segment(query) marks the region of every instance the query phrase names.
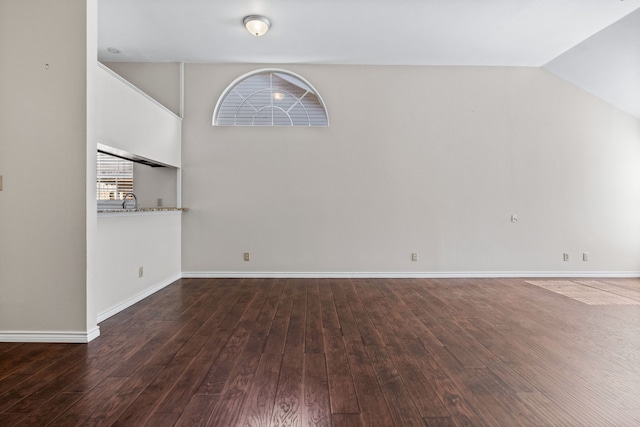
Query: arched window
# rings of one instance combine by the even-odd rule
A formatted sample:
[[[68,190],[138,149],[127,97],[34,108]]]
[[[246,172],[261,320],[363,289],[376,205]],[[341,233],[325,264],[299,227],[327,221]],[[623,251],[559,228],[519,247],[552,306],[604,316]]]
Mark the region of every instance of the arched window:
[[[309,82],[297,75],[288,71],[276,69],[262,69],[241,76],[229,85],[219,99],[214,111],[212,125],[217,126],[328,126],[328,117],[324,103],[319,95]]]

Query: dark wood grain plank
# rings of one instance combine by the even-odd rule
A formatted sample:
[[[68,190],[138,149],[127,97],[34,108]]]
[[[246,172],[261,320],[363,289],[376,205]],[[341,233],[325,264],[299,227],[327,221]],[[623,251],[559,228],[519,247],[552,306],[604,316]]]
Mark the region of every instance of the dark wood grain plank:
[[[339,330],[324,329],[325,347],[329,389],[332,413],[359,413],[360,411],[352,375],[350,370],[344,343],[343,338]]]
[[[305,331],[306,311],[307,287],[305,282],[300,282],[295,285],[293,297],[293,303],[288,324],[284,352],[304,352]]]
[[[171,413],[153,413],[146,421],[142,426],[149,427],[173,427],[178,421],[181,414]]]
[[[470,404],[466,401],[464,392],[454,383],[450,376],[450,371],[442,368],[434,357],[434,353],[439,359],[442,348],[438,346],[433,348],[431,353],[426,350],[422,344],[414,341],[404,342],[404,347],[408,355],[411,355],[418,369],[420,369],[428,384],[433,387],[438,397],[443,403],[447,411],[455,421],[457,426],[466,426],[468,427],[488,424],[484,420],[477,415]]]
[[[248,395],[243,408],[241,421],[238,425],[245,426],[266,427],[270,427],[272,418],[282,359],[282,355],[265,353],[261,357]]]
[[[383,347],[369,346],[366,349],[378,379],[379,384],[384,396],[395,424],[403,426],[419,426],[423,424],[421,417],[399,375],[388,354]]]
[[[215,304],[209,309],[210,314],[206,320],[201,325],[196,334],[200,335],[209,336],[217,330],[228,315],[238,302],[242,294],[247,291],[241,288],[237,288],[230,285],[224,287],[224,293],[218,297]]]
[[[14,355],[9,358],[9,354],[4,357],[8,359],[4,363],[0,360],[0,390],[5,390],[5,386],[3,383],[3,378],[9,375],[13,376],[25,374],[32,375],[42,370],[46,372],[46,368],[62,358],[68,357],[70,352],[78,350],[75,346],[70,344],[57,344],[41,345],[37,344],[31,346],[33,350],[21,355],[23,353],[16,350]],[[29,347],[25,345],[25,349]],[[12,357],[16,357],[15,361]]]
[[[339,329],[340,325],[334,302],[333,295],[331,289],[330,281],[325,279],[323,280],[318,280],[322,322],[323,328],[334,329]]]
[[[174,358],[168,365],[164,366],[160,372],[142,392],[130,404],[114,423],[115,426],[143,425],[146,421],[153,413],[157,405],[167,394],[172,387],[176,378],[179,378],[193,360],[192,358]]]
[[[305,326],[305,332],[304,349],[305,353],[324,353],[324,348],[323,329],[322,322],[320,301],[318,283],[314,280],[308,286]]]
[[[361,300],[360,296],[356,291],[353,282],[361,284],[365,281],[362,279],[351,280],[351,283],[345,281],[344,288],[344,294],[352,313],[353,317],[356,322],[360,334],[365,345],[384,345],[378,330],[371,319],[371,315],[377,315],[370,310],[374,307],[369,307],[369,311]]]
[[[294,352],[288,352],[283,355],[273,411],[272,412],[271,425],[278,426],[300,426],[302,421],[303,391],[303,354],[301,350]]]
[[[49,365],[41,364],[46,367],[40,371],[36,371],[33,375],[20,374],[18,380],[11,386],[5,381],[2,387],[8,391],[0,395],[0,412],[29,413],[60,391],[61,377],[66,378],[66,374],[73,371],[75,367],[79,367],[78,374],[74,379],[81,377],[84,372],[81,362],[84,360],[85,354],[82,347],[67,351],[68,347],[55,346],[52,356],[52,361]],[[60,350],[66,352],[66,357],[60,357]],[[17,372],[22,372],[25,365],[21,365]],[[46,357],[46,353],[38,357]],[[5,380],[13,378],[9,375]]]
[[[282,354],[284,350],[291,314],[293,307],[293,282],[289,282],[283,289],[276,311],[274,318],[268,332],[268,338],[265,347],[265,353]]]
[[[307,426],[331,426],[331,406],[330,406],[328,385],[325,355],[318,353],[305,353],[304,358],[303,380],[304,388],[304,401],[302,425]]]
[[[66,411],[53,421],[50,425],[54,426],[87,425],[83,422],[96,413],[100,413],[108,403],[110,397],[117,393],[121,388],[128,378],[116,377],[112,377],[102,381],[89,392],[85,394]]]
[[[190,425],[385,425],[497,426],[502,425],[631,426],[640,423],[640,366],[638,306],[590,306],[529,284],[522,279],[182,279],[101,323],[101,336],[90,344],[46,344],[0,343],[0,425],[116,425],[139,426]],[[585,284],[630,296],[640,290],[640,279],[603,279]]]
[[[168,321],[166,322],[156,322],[147,330],[138,332],[136,335],[138,338],[135,345],[121,352],[119,358],[113,357],[109,360],[119,360],[110,373],[111,376],[119,376],[124,377],[129,376],[138,369],[142,364],[151,365],[162,365],[167,363],[184,344],[195,332],[200,324],[196,321],[186,321],[186,323],[175,321]],[[106,364],[99,364],[104,368]]]
[[[0,425],[7,427],[12,427],[18,425],[27,417],[27,414],[13,413],[0,413]]]
[[[332,423],[333,427],[353,427],[374,426],[378,425],[382,427],[383,426],[392,426],[392,424],[388,424],[380,423],[378,424],[374,423],[366,424],[363,422],[360,414],[332,414]]]
[[[240,330],[238,331],[227,331],[227,333],[234,332],[226,339],[227,335],[221,331],[212,338],[211,350],[219,351],[219,355],[215,359],[209,361],[214,363],[208,365],[210,368],[202,378],[201,384],[195,394],[220,394],[236,361],[237,356],[246,345],[249,340],[250,336],[245,333],[246,331]],[[223,348],[221,344],[226,341]]]
[[[350,309],[349,304],[344,292],[344,285],[336,281],[331,281],[330,284],[335,308],[338,318],[342,335],[346,337],[359,337],[360,333],[356,322]]]
[[[18,347],[24,345],[24,343],[16,342],[0,342],[0,355],[16,349]]]
[[[261,279],[251,301],[239,320],[236,328],[241,328],[254,335],[265,335],[263,334],[255,334],[253,333],[256,323],[256,321],[267,301],[271,290],[274,284],[272,280]]]
[[[381,388],[377,380],[376,375],[371,362],[362,341],[355,339],[346,339],[345,344],[348,361],[352,374],[356,390],[361,416],[355,417],[346,417],[340,422],[359,422],[365,425],[370,425],[393,426],[394,422],[390,413]],[[337,421],[335,413],[333,421]]]
[[[446,417],[427,417],[429,418],[424,418],[424,421],[427,427],[456,427],[456,425],[452,418]]]
[[[220,333],[212,337],[203,347],[180,376],[174,379],[174,383],[167,394],[158,404],[154,410],[154,413],[174,413],[181,414],[192,397],[198,391],[202,392],[198,394],[217,394],[216,390],[222,387],[218,385],[223,379],[222,375],[216,377],[217,381],[204,387],[200,387],[202,383],[211,379],[208,375],[222,349],[223,343],[228,340],[226,334]],[[225,347],[225,351],[229,351],[229,347]],[[243,341],[239,341],[238,346]],[[206,388],[206,392],[201,391]]]
[[[390,328],[384,335],[385,337],[392,334],[403,340],[412,340],[416,338],[415,332],[409,326],[414,317],[410,311],[394,293],[390,291],[387,285],[387,280],[368,280],[365,285],[356,283],[356,287],[363,300],[368,300],[367,305],[371,307],[369,310],[371,318],[378,329]]]
[[[127,408],[127,404],[140,395],[140,394],[156,376],[161,371],[162,367],[155,365],[144,365],[130,377],[125,379],[112,393],[106,396],[100,404],[99,409],[95,409],[91,411],[91,415],[81,423],[85,426],[97,426],[112,425]]]
[[[67,387],[79,379],[83,377],[86,369],[81,362],[62,370],[53,375],[54,379],[44,385],[35,392],[23,398],[10,407],[7,411],[21,413],[31,414],[40,410],[43,406],[47,406],[51,400],[63,393],[68,394],[73,394],[64,391]],[[82,392],[77,394],[81,396]]]
[[[220,399],[220,395],[206,394],[208,395],[193,395],[182,413],[176,422],[176,427],[183,427],[204,426],[208,422],[215,407]]]
[[[262,336],[251,336],[248,341],[244,351],[239,355],[226,383],[221,391],[220,398],[213,411],[207,424],[209,426],[230,425],[228,426],[237,425],[242,414],[242,409],[245,399],[249,393],[251,384],[259,363],[266,337]]]
[[[284,288],[285,281],[282,279],[275,279],[273,281],[265,302],[260,313],[256,319],[251,331],[252,334],[257,335],[266,335],[268,334],[275,317],[276,313]]]
[[[245,287],[245,290],[219,326],[220,329],[235,329],[245,312],[249,308],[251,303],[254,299],[256,297],[255,292],[260,289],[260,284],[261,280],[254,280],[248,283],[241,282],[236,285]]]
[[[450,417],[449,413],[430,382],[424,375],[414,354],[407,350],[404,342],[400,342],[397,337],[393,337],[392,340],[398,340],[394,346],[385,347],[392,361],[413,402],[421,414],[423,418],[433,418]],[[416,346],[420,344],[414,343]]]

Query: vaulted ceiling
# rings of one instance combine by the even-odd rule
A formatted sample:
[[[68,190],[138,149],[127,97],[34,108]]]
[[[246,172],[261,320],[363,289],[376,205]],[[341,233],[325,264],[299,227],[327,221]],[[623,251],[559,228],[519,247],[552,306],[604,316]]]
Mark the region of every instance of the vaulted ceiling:
[[[640,118],[640,0],[300,0],[99,0],[99,57],[100,61],[223,63],[421,65],[499,66],[524,66],[543,67],[624,110]],[[242,19],[249,14],[263,14],[273,22],[270,31],[262,37],[254,37],[243,28]],[[109,52],[107,48],[116,48],[120,53]]]

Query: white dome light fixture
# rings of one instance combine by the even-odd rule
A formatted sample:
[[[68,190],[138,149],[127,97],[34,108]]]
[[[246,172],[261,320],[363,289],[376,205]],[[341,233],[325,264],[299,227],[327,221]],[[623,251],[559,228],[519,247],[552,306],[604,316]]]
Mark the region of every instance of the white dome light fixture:
[[[252,34],[256,36],[261,36],[265,34],[269,29],[271,24],[269,19],[263,16],[257,15],[248,15],[243,20],[244,25],[248,31]]]

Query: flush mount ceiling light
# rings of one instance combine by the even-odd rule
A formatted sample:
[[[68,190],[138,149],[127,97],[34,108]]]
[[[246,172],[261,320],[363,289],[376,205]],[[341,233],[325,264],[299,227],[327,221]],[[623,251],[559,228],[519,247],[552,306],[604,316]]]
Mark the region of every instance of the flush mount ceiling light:
[[[257,15],[249,15],[244,18],[243,22],[247,30],[252,34],[256,36],[261,36],[265,34],[269,29],[271,24],[269,19],[263,16]]]

